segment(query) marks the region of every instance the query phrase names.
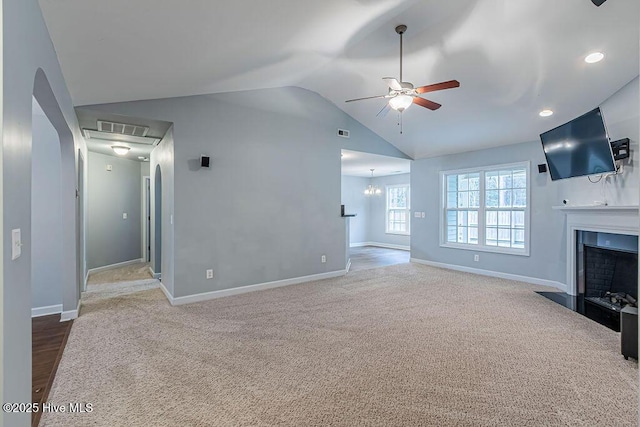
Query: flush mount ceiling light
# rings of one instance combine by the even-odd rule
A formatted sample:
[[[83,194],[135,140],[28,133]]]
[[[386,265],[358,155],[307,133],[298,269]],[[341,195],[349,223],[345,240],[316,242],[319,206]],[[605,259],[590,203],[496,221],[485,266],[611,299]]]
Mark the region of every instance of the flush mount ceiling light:
[[[601,52],[593,52],[585,57],[585,62],[591,64],[599,62],[604,58],[604,54]]]
[[[542,117],[548,117],[552,115],[553,115],[553,111],[549,109],[544,109],[546,110],[543,110],[538,114]]]
[[[131,147],[121,146],[111,146],[112,150],[117,154],[122,156],[127,154],[129,152],[130,148]]]
[[[364,194],[367,195],[379,195],[382,193],[381,189],[376,186],[369,184],[369,186],[365,189]],[[373,174],[375,169],[370,169],[371,173],[371,179],[373,179]]]

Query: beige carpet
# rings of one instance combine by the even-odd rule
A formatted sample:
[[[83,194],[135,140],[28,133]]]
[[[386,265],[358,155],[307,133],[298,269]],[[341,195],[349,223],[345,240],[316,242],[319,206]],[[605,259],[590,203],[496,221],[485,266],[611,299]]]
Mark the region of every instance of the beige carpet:
[[[158,289],[105,298],[94,292],[74,324],[50,397],[52,403],[91,402],[94,409],[90,414],[44,414],[41,426],[228,426],[232,425],[447,426],[636,426],[638,404],[638,371],[636,362],[624,360],[619,353],[619,335],[532,292],[540,287],[411,264],[406,264],[348,274],[341,278],[259,292],[172,308]]]
[[[92,285],[109,284],[117,282],[124,282],[148,279],[152,279],[152,275],[149,269],[150,263],[137,263],[89,274],[87,286]]]

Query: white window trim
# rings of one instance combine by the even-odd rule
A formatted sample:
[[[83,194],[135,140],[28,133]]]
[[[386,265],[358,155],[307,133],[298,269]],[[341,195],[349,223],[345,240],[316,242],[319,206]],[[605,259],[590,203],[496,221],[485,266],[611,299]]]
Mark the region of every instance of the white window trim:
[[[410,236],[411,224],[411,191],[410,184],[401,184],[385,185],[385,234],[395,235]],[[389,231],[389,203],[388,199],[389,195],[389,190],[393,188],[404,188],[405,186],[408,190],[407,201],[407,208],[405,209],[407,213],[407,232],[403,232]],[[397,210],[403,210],[401,209],[394,209]]]
[[[531,182],[530,161],[521,162],[455,170],[441,171],[439,179],[440,191],[440,216],[439,220],[440,242],[440,247],[482,252],[488,252],[513,255],[526,256],[530,256],[530,241],[531,237],[530,230],[531,196]],[[484,235],[486,226],[485,215],[486,210],[485,203],[485,173],[498,170],[519,168],[525,168],[527,181],[526,196],[525,221],[525,245],[524,249],[498,247],[481,244],[484,240]],[[480,205],[478,223],[478,244],[449,243],[446,239],[446,234],[445,213],[447,209],[446,204],[446,198],[445,177],[448,175],[465,174],[463,173],[480,173],[481,177],[480,182]]]

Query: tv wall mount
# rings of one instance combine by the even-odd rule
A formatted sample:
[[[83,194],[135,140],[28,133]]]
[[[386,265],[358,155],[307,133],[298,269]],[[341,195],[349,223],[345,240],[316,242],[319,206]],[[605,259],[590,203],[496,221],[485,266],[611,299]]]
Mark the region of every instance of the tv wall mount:
[[[621,160],[629,158],[630,154],[630,142],[629,138],[624,138],[626,139],[622,139],[615,141],[610,142],[614,159],[615,160]]]

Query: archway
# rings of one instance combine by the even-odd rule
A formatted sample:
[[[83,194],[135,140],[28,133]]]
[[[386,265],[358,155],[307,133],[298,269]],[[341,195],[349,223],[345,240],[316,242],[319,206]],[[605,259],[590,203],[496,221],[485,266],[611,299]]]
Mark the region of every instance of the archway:
[[[162,258],[162,175],[160,165],[157,165],[155,170],[154,185],[154,233],[155,239],[154,246],[153,269],[155,274],[159,276],[161,274]]]
[[[45,74],[42,69],[38,69],[34,79],[33,96],[58,135],[60,146],[60,196],[61,216],[59,226],[61,233],[61,262],[62,270],[61,279],[63,320],[74,319],[77,315],[77,307],[79,299],[81,282],[78,276],[78,252],[76,235],[79,226],[78,209],[76,195],[77,191],[76,178],[77,180],[74,138]],[[31,249],[33,237],[30,232],[26,234],[25,239],[26,246]]]
[[[32,96],[31,138],[28,150],[31,173],[27,196],[31,201],[28,214],[31,218],[30,225],[25,227],[23,232],[24,252],[30,273],[28,290],[31,294],[31,326],[28,339],[31,349],[31,364],[26,372],[30,374],[31,402],[43,403],[46,399],[57,362],[51,351],[64,346],[64,337],[69,331],[70,323],[61,321],[74,319],[78,314],[78,302],[81,290],[80,269],[80,232],[79,207],[76,201],[78,190],[76,179],[84,180],[83,174],[76,174],[76,153],[73,135],[43,71],[39,68],[35,75]],[[38,424],[39,414],[33,413],[32,422]]]

